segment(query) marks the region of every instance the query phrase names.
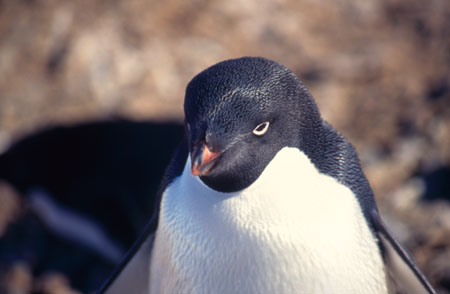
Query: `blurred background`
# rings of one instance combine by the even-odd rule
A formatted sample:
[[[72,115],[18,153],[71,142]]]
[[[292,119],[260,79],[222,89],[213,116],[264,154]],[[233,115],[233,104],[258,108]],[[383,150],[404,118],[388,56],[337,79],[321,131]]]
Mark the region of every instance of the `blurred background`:
[[[313,94],[325,118],[355,145],[378,202],[383,217],[399,240],[412,252],[417,262],[441,294],[450,292],[450,2],[446,0],[386,0],[356,1],[344,0],[182,1],[178,0],[156,1],[123,0],[103,1],[10,0],[0,2],[0,149],[3,153],[0,157],[0,293],[91,293],[100,285],[141,230],[153,209],[152,199],[164,169],[182,133],[184,88],[191,78],[206,67],[225,59],[247,56],[262,56],[286,65],[300,77]]]

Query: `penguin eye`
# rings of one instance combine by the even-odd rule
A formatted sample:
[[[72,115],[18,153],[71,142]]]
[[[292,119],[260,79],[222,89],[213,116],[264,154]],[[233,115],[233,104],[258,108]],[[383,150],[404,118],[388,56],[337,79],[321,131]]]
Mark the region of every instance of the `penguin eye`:
[[[256,126],[254,130],[253,129],[253,134],[258,135],[256,136],[261,136],[266,133],[266,132],[268,128],[270,123],[269,122],[265,122]]]

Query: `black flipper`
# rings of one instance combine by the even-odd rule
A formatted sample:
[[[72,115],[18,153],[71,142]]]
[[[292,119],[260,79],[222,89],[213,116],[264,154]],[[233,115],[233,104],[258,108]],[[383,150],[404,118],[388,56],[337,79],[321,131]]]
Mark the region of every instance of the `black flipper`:
[[[372,210],[371,215],[371,220],[376,233],[381,243],[387,269],[392,276],[397,287],[401,288],[405,293],[412,294],[423,294],[425,293],[436,294],[434,289],[419,268],[411,256],[394,238],[392,234],[384,223],[376,210]]]
[[[188,155],[187,139],[184,137],[166,171],[157,194],[155,206],[156,208],[155,213],[144,231],[130,249],[111,275],[105,282],[96,294],[121,294],[125,293],[142,294],[149,294],[150,263],[154,237],[157,227],[159,215],[160,202],[163,194],[168,185],[177,177],[181,175]]]
[[[103,294],[120,294],[124,293],[147,294],[149,291],[149,280],[150,260],[151,250],[153,246],[154,231],[150,223],[137,241],[136,241],[115,270],[98,292]]]

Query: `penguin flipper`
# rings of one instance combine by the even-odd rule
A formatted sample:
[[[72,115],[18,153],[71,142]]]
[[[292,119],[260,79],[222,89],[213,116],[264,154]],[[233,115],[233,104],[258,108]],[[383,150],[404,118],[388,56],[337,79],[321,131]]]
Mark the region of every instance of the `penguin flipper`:
[[[103,285],[97,294],[121,294],[125,293],[142,294],[148,294],[149,292],[150,280],[149,282],[150,275],[149,273],[150,269],[151,251],[153,247],[154,235],[153,225],[149,224],[140,237],[133,245],[112,274]]]
[[[394,280],[396,285],[406,291],[405,293],[420,294],[427,293],[436,294],[436,292],[422,272],[420,270],[411,256],[394,238],[392,234],[382,220],[377,211],[373,210],[371,214],[372,222],[383,249],[383,253],[388,270]]]

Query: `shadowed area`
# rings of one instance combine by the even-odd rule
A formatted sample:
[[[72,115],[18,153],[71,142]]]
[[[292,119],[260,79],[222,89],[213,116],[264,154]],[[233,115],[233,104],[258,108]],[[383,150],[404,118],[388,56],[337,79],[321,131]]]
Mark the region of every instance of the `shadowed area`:
[[[0,240],[0,261],[4,267],[19,260],[28,262],[36,274],[50,270],[63,272],[71,278],[76,288],[83,290],[94,290],[105,278],[131,245],[152,215],[154,208],[154,197],[163,173],[183,133],[183,127],[178,124],[168,124],[120,120],[51,128],[35,133],[13,144],[4,154],[0,155],[0,179],[13,186],[22,196],[24,203],[21,217],[8,228]]]

